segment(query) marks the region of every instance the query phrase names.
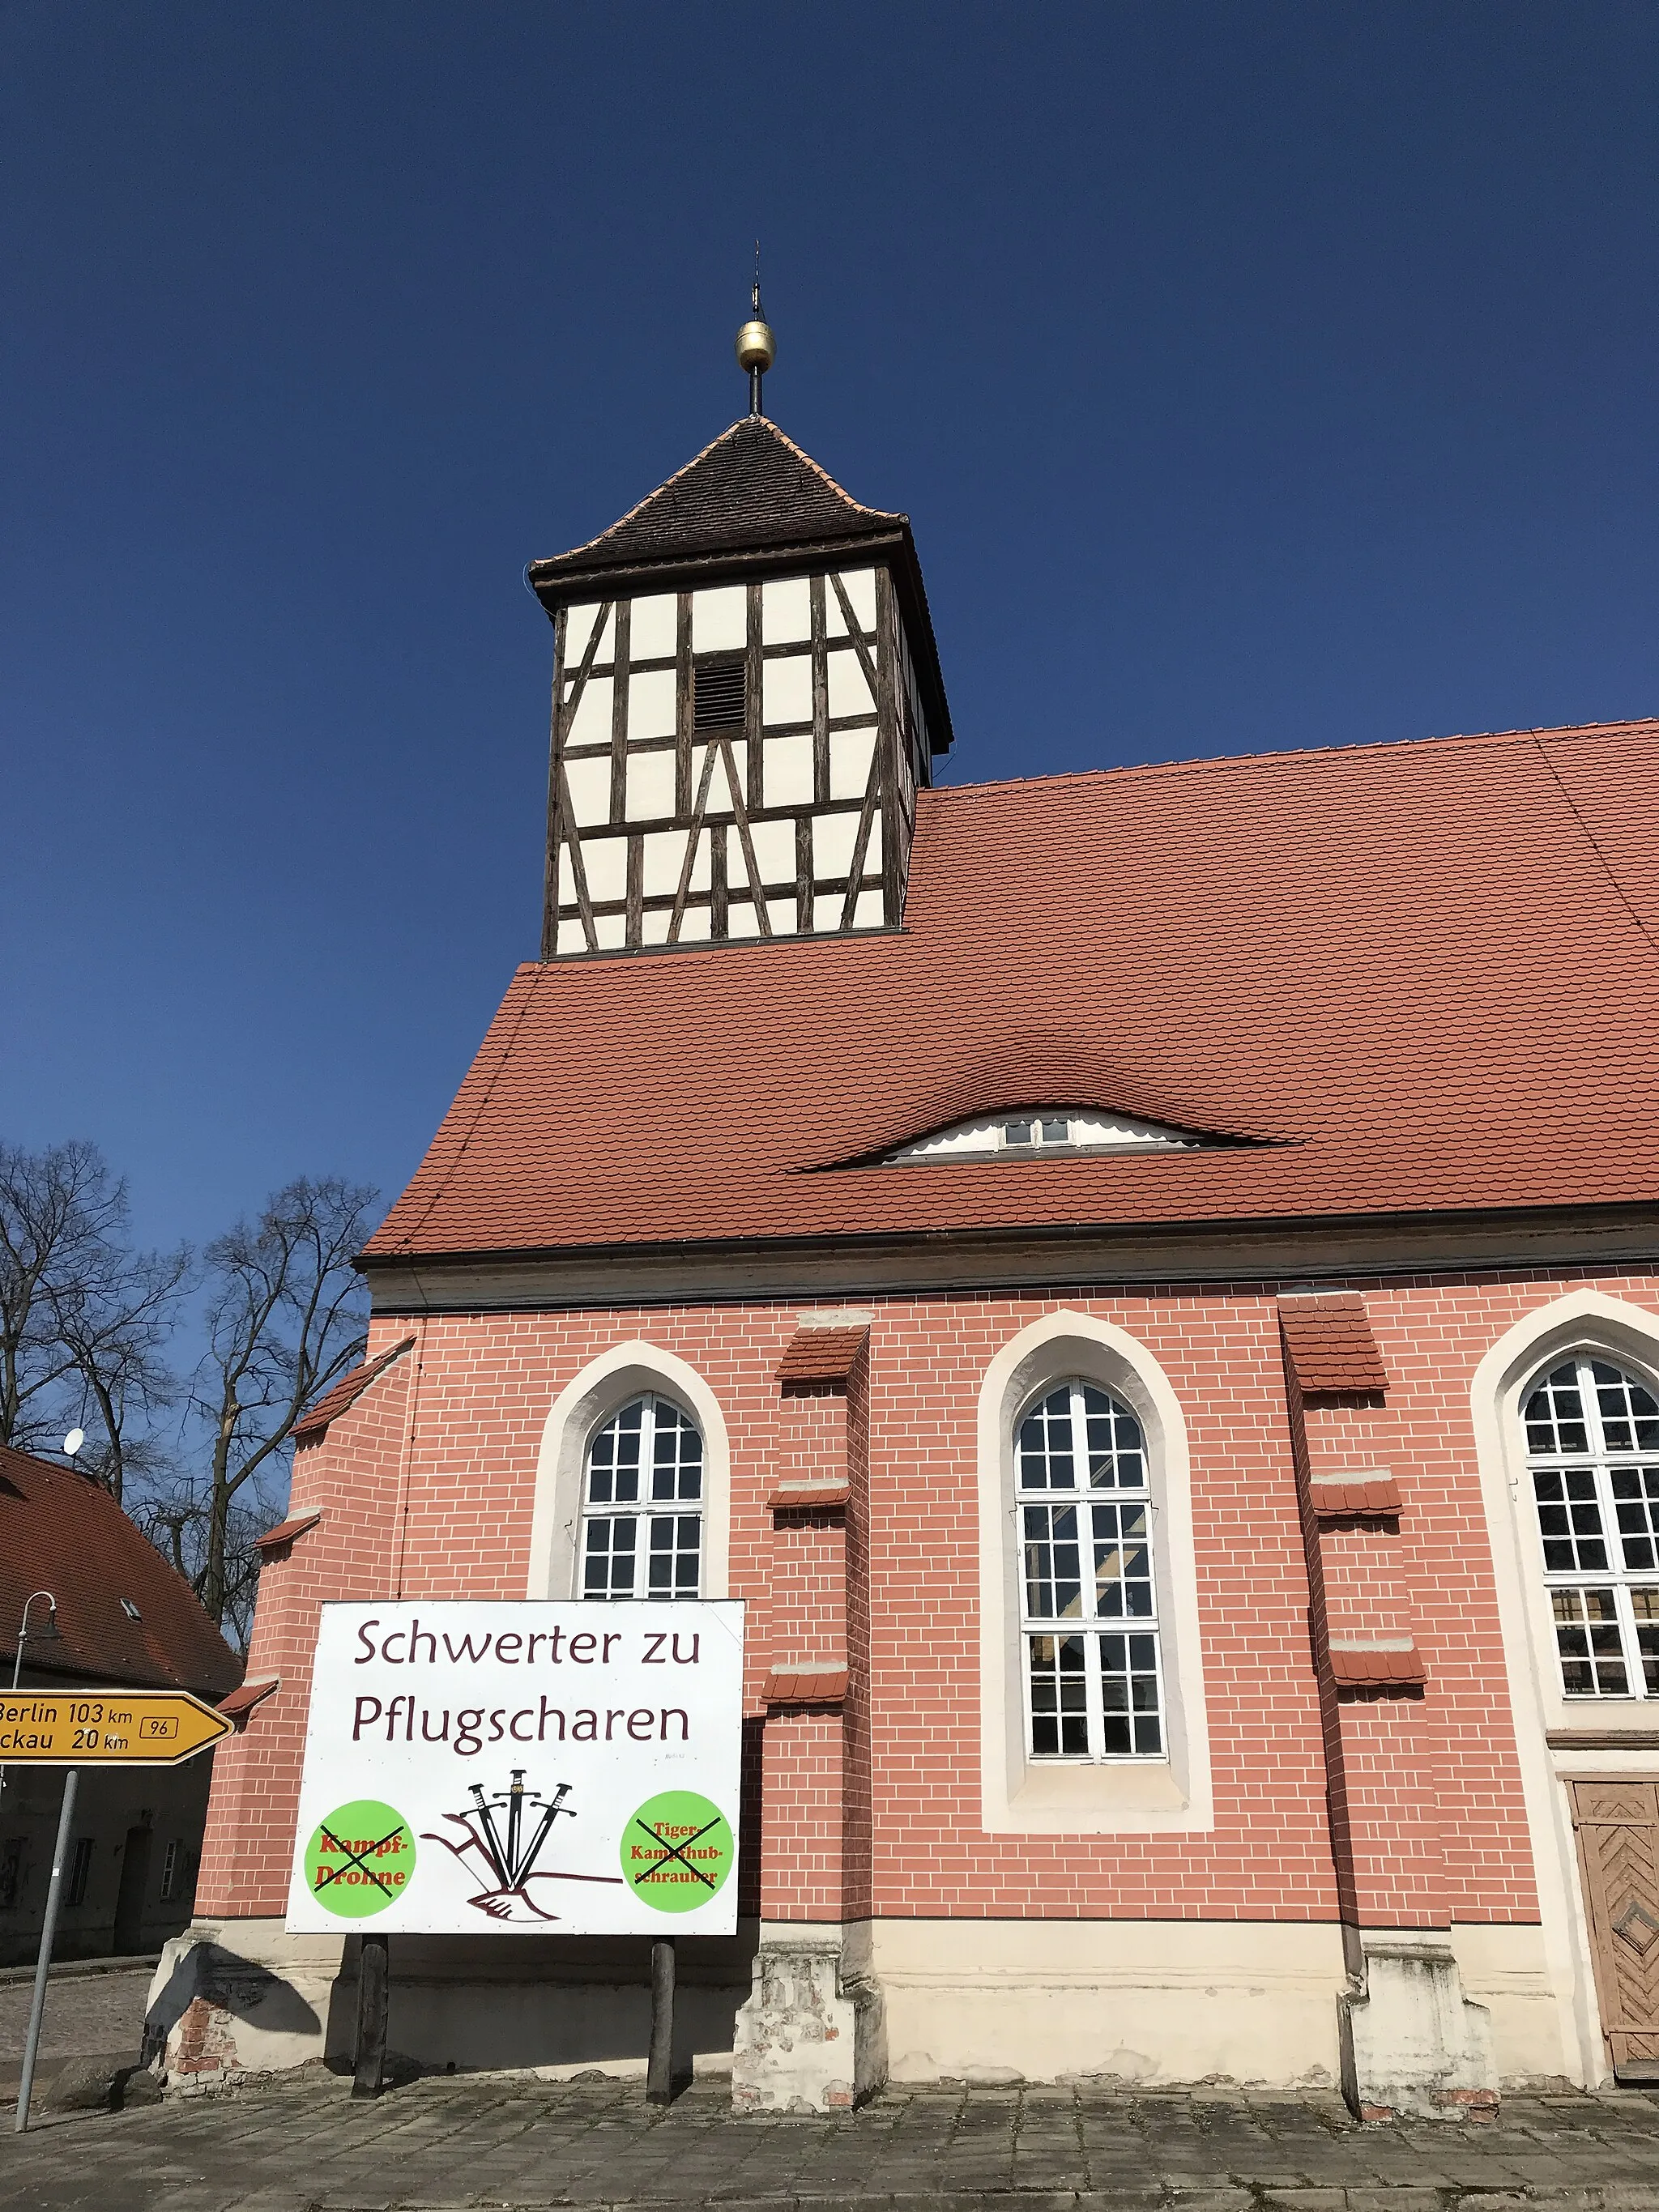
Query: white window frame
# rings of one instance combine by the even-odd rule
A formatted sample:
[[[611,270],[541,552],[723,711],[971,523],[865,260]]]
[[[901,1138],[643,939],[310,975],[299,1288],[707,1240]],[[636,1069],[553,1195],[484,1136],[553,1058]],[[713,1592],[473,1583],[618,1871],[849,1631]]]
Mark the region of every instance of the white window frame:
[[[628,1399],[591,1431],[584,1454],[583,1506],[578,1546],[578,1596],[608,1601],[672,1601],[702,1595],[703,1516],[707,1452],[699,1427],[687,1409],[664,1391],[645,1391]],[[618,1462],[609,1470],[594,1468],[594,1454],[600,1443],[636,1405],[640,1409],[638,1455],[634,1498],[595,1498],[596,1475],[611,1473],[613,1491]],[[676,1430],[688,1423],[698,1438],[696,1490],[695,1498],[680,1495],[685,1473],[677,1451],[675,1493],[665,1498],[655,1495],[656,1440],[665,1409],[673,1416]],[[630,1588],[626,1591],[593,1589],[589,1573],[592,1531],[602,1522],[613,1532],[618,1523],[633,1523],[632,1540],[626,1552],[630,1563]],[[678,1563],[685,1522],[695,1522],[696,1572],[692,1588],[655,1591],[650,1588],[650,1565],[655,1549],[655,1523],[672,1521],[677,1525],[670,1555]],[[621,1555],[613,1545],[606,1553],[612,1560]]]
[[[1117,1325],[1081,1310],[1061,1309],[1035,1321],[1005,1343],[987,1365],[978,1397],[981,1663],[981,1823],[988,1833],[1074,1834],[1210,1830],[1215,1824],[1193,1533],[1189,1449],[1184,1418],[1169,1377],[1146,1346]],[[1157,1613],[1161,1634],[1167,1755],[1100,1760],[1033,1759],[1028,1748],[1014,1459],[1017,1420],[1036,1399],[1074,1376],[1097,1385],[1128,1407],[1141,1424],[1149,1455],[1156,1522]]]
[[[1085,1377],[1074,1376],[1041,1387],[1014,1419],[1016,1541],[1018,1549],[1021,1653],[1027,1758],[1044,1765],[1169,1762],[1168,1705],[1164,1685],[1157,1574],[1158,1513],[1145,1429],[1122,1399]],[[1104,1745],[1106,1723],[1102,1638],[1121,1635],[1151,1638],[1153,1680],[1156,1702],[1150,1717],[1157,1730],[1156,1747],[1111,1750]],[[1055,1714],[1060,1747],[1038,1748],[1032,1644],[1038,1638],[1082,1644],[1086,1747],[1069,1751],[1063,1747],[1065,1714]],[[1097,1559],[1103,1541],[1122,1547],[1122,1538],[1103,1534],[1100,1509],[1127,1505],[1145,1510],[1144,1541],[1151,1570],[1146,1613],[1113,1613],[1096,1610]],[[1076,1515],[1077,1611],[1047,1614],[1032,1607],[1032,1545],[1038,1534],[1033,1516],[1057,1511]],[[1135,1422],[1141,1465],[1139,1483],[1094,1487],[1090,1481],[1089,1396],[1103,1397],[1114,1426],[1122,1415]],[[1067,1395],[1065,1420],[1073,1478],[1070,1486],[1027,1481],[1023,1440],[1025,1425],[1063,1390]],[[1135,1714],[1128,1713],[1131,1734],[1138,1734]],[[1046,1581],[1056,1579],[1051,1556]]]
[[[1613,1478],[1620,1472],[1659,1470],[1659,1449],[1617,1449],[1608,1445],[1594,1367],[1610,1367],[1626,1382],[1659,1399],[1659,1384],[1638,1364],[1596,1346],[1579,1345],[1544,1362],[1522,1388],[1518,1411],[1525,1445],[1528,1494],[1532,1513],[1534,1552],[1552,1609],[1558,1689],[1567,1705],[1581,1709],[1659,1700],[1659,1618],[1638,1623],[1634,1594],[1648,1592],[1659,1602],[1659,1549],[1652,1564],[1626,1566]],[[1536,1448],[1528,1431],[1528,1409],[1534,1395],[1569,1364],[1573,1369],[1587,1449],[1581,1452]],[[1567,1682],[1568,1639],[1577,1628],[1595,1644],[1597,1626],[1614,1628],[1622,1686],[1576,1690]],[[1601,1549],[1603,1565],[1550,1565],[1550,1543]],[[1552,1505],[1568,1517],[1568,1534],[1545,1533],[1546,1510]],[[1562,1620],[1557,1608],[1557,1595],[1579,1597],[1579,1620]],[[1589,1620],[1587,1605],[1605,1596],[1612,1601],[1613,1620],[1606,1622]],[[1538,1497],[1541,1476],[1545,1483],[1578,1493],[1559,1502]],[[1655,1682],[1650,1686],[1642,1647],[1644,1639],[1655,1665]],[[1602,1669],[1591,1657],[1592,1681]]]
[[[630,1339],[617,1342],[581,1366],[559,1392],[544,1425],[537,1465],[526,1594],[531,1599],[565,1599],[581,1595],[580,1529],[584,1509],[586,1451],[591,1437],[631,1399],[647,1392],[667,1396],[689,1413],[702,1435],[704,1451],[702,1594],[706,1599],[725,1599],[729,1589],[730,1445],[727,1423],[720,1402],[703,1376],[682,1357],[644,1339]]]
[[[1202,1140],[1194,1135],[1139,1118],[1102,1109],[1056,1107],[1032,1107],[976,1116],[910,1140],[887,1156],[887,1164],[947,1164],[953,1160],[1010,1159],[1018,1161],[1082,1153],[1139,1154],[1199,1148]],[[1021,1141],[1010,1139],[1010,1130],[1026,1129],[1031,1133]]]

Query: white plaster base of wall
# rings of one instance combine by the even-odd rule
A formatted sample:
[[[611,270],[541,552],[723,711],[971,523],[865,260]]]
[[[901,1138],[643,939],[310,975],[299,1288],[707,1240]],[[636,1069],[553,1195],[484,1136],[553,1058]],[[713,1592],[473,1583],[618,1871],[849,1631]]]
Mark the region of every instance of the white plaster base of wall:
[[[594,2067],[621,2075],[643,2074],[649,2030],[648,1948],[532,1937],[443,1939],[398,1936],[392,1948],[387,2045],[393,2056],[427,2070],[530,2069],[552,2078]],[[198,1923],[167,1947],[151,1986],[147,2036],[172,2092],[212,2087],[240,2074],[282,2070],[319,2059],[343,2066],[353,2051],[356,2004],[356,1946],[338,1937],[289,1936],[278,1919]],[[676,2071],[725,2074],[731,2065],[735,2014],[749,1987],[753,1925],[746,1936],[727,1943],[682,1942],[675,2009]]]
[[[867,2094],[884,2079],[1048,2080],[1095,2073],[1169,2084],[1218,2076],[1279,2087],[1335,2085],[1340,2078],[1339,1998],[1348,1984],[1340,1929],[1328,1923],[889,1920],[847,1927],[769,1925],[695,1960],[684,1942],[677,2008],[677,2060],[681,2071],[733,2072],[742,2108],[834,2110]],[[650,2007],[642,1970],[605,1977],[598,1948],[500,1937],[465,1944],[405,1936],[392,1947],[391,2046],[428,2069],[530,2068],[554,2076],[592,2067],[629,2075],[642,2070]],[[272,1920],[198,1923],[167,1948],[150,1994],[172,2087],[349,2056],[355,2022],[356,1969],[340,1937],[290,1936]],[[1493,2080],[1511,2086],[1562,2078],[1558,2008],[1538,1928],[1454,1928],[1460,1994],[1489,2015]],[[1386,2038],[1367,2027],[1372,2075],[1384,2064]],[[759,1935],[774,1955],[763,1966],[753,1948]]]
[[[764,1923],[754,1964],[752,1992],[737,2016],[732,2064],[732,2100],[735,2111],[805,2114],[850,2109],[884,2085],[887,2074],[883,1993],[870,1971],[872,1945],[870,1924]]]
[[[1455,2119],[1496,2104],[1498,2081],[1489,2009],[1466,1996],[1455,1954],[1449,1942],[1426,1935],[1382,1933],[1361,1936],[1362,1965],[1340,2002],[1343,2092],[1357,2118],[1380,2118],[1403,2113]]]
[[[887,1920],[874,1924],[872,1969],[885,1994],[892,2077],[896,2081],[951,2077],[987,2083],[1103,2074],[1141,2081],[1176,2083],[1217,2076],[1277,2086],[1334,2086],[1338,2072],[1336,1996],[1346,1979],[1340,1932],[1334,1924],[1235,1922]]]

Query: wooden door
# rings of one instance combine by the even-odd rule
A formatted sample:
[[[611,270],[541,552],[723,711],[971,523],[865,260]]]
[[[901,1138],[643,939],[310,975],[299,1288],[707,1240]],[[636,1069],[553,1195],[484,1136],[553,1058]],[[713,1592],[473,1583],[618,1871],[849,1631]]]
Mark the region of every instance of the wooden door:
[[[1622,2080],[1659,2081],[1659,1781],[1632,1779],[1577,1779],[1570,1784],[1603,2031],[1615,2075]]]

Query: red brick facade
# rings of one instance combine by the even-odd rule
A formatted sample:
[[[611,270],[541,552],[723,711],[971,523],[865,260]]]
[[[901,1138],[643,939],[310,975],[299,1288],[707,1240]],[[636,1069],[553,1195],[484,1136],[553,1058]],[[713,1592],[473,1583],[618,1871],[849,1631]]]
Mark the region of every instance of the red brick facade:
[[[316,1609],[325,1598],[525,1596],[538,1455],[551,1404],[586,1364],[622,1341],[645,1340],[695,1368],[722,1407],[731,1442],[730,1594],[749,1601],[750,1722],[761,1787],[744,1813],[758,1846],[758,1905],[766,1920],[842,1922],[873,1917],[1334,1921],[1402,1929],[1539,1918],[1469,1404],[1475,1366],[1507,1328],[1586,1279],[1513,1275],[1358,1282],[1389,1389],[1302,1401],[1287,1378],[1276,1293],[1260,1285],[1030,1297],[967,1295],[875,1302],[867,1354],[847,1387],[780,1385],[777,1372],[802,1310],[782,1304],[435,1317],[415,1326],[415,1346],[298,1456],[292,1511],[321,1517],[266,1569],[248,1674],[282,1681],[219,1756],[198,1908],[209,1917],[261,1918],[284,1911]],[[1161,1364],[1181,1401],[1190,1433],[1196,1575],[1216,1802],[1213,1830],[1143,1834],[986,1834],[980,1820],[977,1395],[988,1361],[1022,1328],[1063,1307],[1116,1323]],[[1326,1639],[1410,1644],[1426,1679],[1362,1688],[1338,1685]],[[1305,1482],[1385,1470],[1401,1491],[1399,1513],[1316,1519]],[[765,1680],[787,1664],[850,1669],[845,1707],[766,1705]],[[848,1477],[847,1508],[775,1508],[768,1501],[781,1478]],[[1659,1315],[1659,1281],[1613,1275],[1590,1285]],[[391,1318],[375,1324],[374,1352],[409,1332]]]

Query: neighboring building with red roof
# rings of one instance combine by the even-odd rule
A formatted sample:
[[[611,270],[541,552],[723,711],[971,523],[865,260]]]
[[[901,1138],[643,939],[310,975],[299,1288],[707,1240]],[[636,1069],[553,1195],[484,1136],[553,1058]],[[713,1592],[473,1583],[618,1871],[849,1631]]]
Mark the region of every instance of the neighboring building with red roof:
[[[20,1680],[24,1687],[111,1686],[185,1689],[215,1705],[235,1693],[243,1668],[182,1577],[147,1540],[103,1486],[75,1469],[0,1446],[0,1686],[10,1686],[27,1607]],[[179,1933],[190,1921],[212,1765],[211,1753],[179,1767],[131,1770],[89,1766],[82,1775],[56,1950],[60,1957],[144,1954]],[[5,1764],[0,1743],[0,1966],[33,1959],[39,1942],[63,1785],[62,1770]]]
[[[554,626],[555,699],[543,957],[519,969],[424,1161],[362,1257],[374,1304],[368,1360],[300,1430],[290,1520],[272,1535],[251,1656],[248,1730],[219,1755],[198,1932],[262,1966],[319,2025],[228,2017],[215,2048],[224,2065],[278,2063],[322,2048],[341,1946],[282,1932],[317,1608],[329,1598],[647,1596],[654,1587],[749,1601],[747,1934],[682,1948],[683,2031],[746,2108],[834,2109],[887,2075],[1344,2082],[1357,2107],[1464,2112],[1516,2081],[1659,2075],[1659,1135],[1651,1095],[1659,1003],[1659,724],[1647,721],[1210,760],[942,790],[932,780],[951,724],[908,521],[853,501],[763,417],[750,416],[592,543],[529,571]],[[398,1937],[391,2039],[430,2064],[638,2065],[645,2048],[645,1951],[522,1937],[488,1952]],[[696,1510],[618,1511],[593,1470],[653,1446],[697,1475]]]

